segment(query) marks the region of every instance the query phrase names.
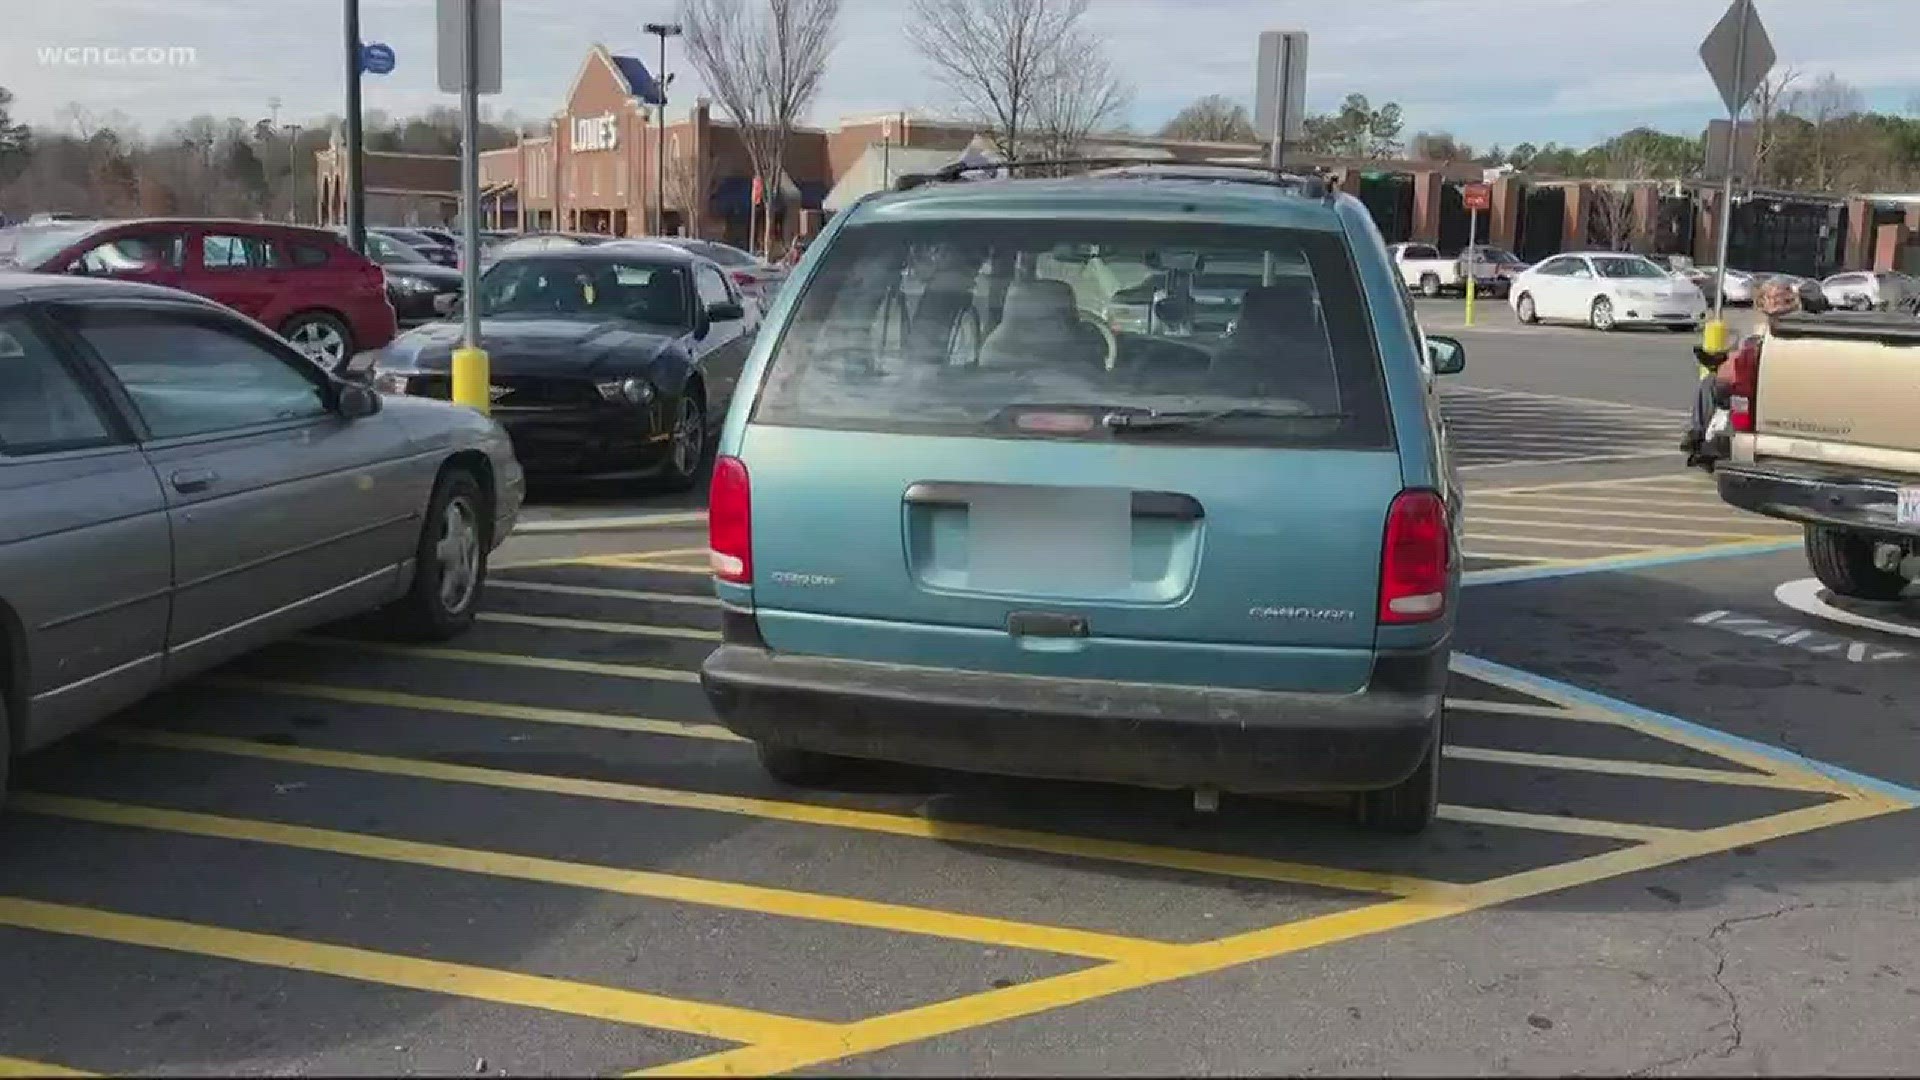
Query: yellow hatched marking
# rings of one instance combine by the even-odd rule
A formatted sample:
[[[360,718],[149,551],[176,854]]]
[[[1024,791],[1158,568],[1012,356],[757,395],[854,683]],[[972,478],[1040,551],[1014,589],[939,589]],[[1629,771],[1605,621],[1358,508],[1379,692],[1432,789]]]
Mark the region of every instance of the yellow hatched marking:
[[[1781,536],[1758,536],[1751,540],[1692,547],[1655,547],[1640,549],[1633,554],[1582,558],[1553,559],[1529,569],[1583,568],[1591,572],[1602,571],[1613,565],[1632,566],[1647,556],[1665,554],[1683,554],[1709,558],[1720,552],[1733,553],[1759,546],[1764,549],[1785,542]],[[1465,572],[1465,580],[1470,583],[1487,575],[1496,574],[1512,568],[1490,568]]]
[[[1481,550],[1462,551],[1463,557],[1499,560],[1530,564],[1553,563],[1555,559],[1532,555],[1522,555]]]
[[[1582,541],[1534,536],[1517,536],[1475,532],[1473,528],[1473,519],[1469,516],[1466,537],[1467,541],[1484,540],[1529,544],[1541,544],[1595,548],[1605,548],[1638,551],[1648,550],[1648,545],[1592,541]]]
[[[1840,800],[1715,829],[1671,834],[1657,841],[1457,888],[1447,893],[1382,902],[1180,948],[1175,957],[1151,962],[1115,963],[841,1025],[807,1043],[769,1043],[743,1047],[644,1070],[631,1075],[702,1076],[766,1075],[791,1071],[1057,1009],[1116,994],[1436,920],[1753,844],[1893,812],[1905,807],[1886,799]]]
[[[947,842],[1028,851],[1195,873],[1318,886],[1368,894],[1411,895],[1449,891],[1457,885],[1403,875],[1327,867],[1261,858],[997,826],[951,822],[881,812],[477,767],[335,750],[269,745],[241,739],[113,727],[107,737],[126,743],[440,781],[725,814]]]
[[[11,1057],[0,1056],[0,1078],[75,1077],[90,1077],[96,1074],[41,1062]]]
[[[113,825],[294,848],[376,860],[794,918],[1106,960],[1147,958],[1168,947],[1161,943],[1115,935],[774,888],[408,841],[380,836],[92,800],[24,793],[16,797],[20,808],[33,813]]]
[[[1558,522],[1547,520],[1488,517],[1468,512],[1467,519],[1469,527],[1484,525],[1517,526],[1540,529],[1582,529],[1595,532],[1612,533],[1636,533],[1660,536],[1679,536],[1705,538],[1752,539],[1754,535],[1746,531],[1718,532],[1699,529],[1681,529],[1588,522]]]
[[[1534,830],[1645,843],[1659,840],[1682,830],[1623,822],[1521,812],[1489,808],[1443,804],[1438,812],[1441,818],[1461,823]]]
[[[1650,483],[1672,481],[1676,477],[1663,475],[1620,478],[1605,480],[1584,480],[1537,484],[1525,484],[1504,488],[1468,489],[1469,497],[1478,494],[1504,494],[1570,490],[1601,489],[1638,486]],[[1702,492],[1713,490],[1710,484],[1701,488]]]
[[[1450,745],[1443,749],[1449,759],[1497,764],[1648,778],[1826,794],[1832,794],[1831,784],[1798,777],[1767,773],[1751,773],[1618,759],[1609,759]]]
[[[704,606],[719,606],[719,600],[713,595],[694,595],[654,591],[527,581],[490,577],[485,586],[489,589],[502,589],[576,596]]]
[[[308,972],[421,991],[747,1043],[771,1043],[822,1038],[836,1028],[833,1024],[598,985],[199,924],[26,899],[0,897],[0,925],[218,958],[269,967]]]
[[[393,691],[265,679],[225,678],[214,681],[217,686],[323,700],[454,714],[719,741],[745,741],[717,724],[471,700]]]
[[[614,634],[719,642],[721,635],[718,631],[666,625],[619,622],[586,619],[497,612],[482,612],[476,616],[481,621],[498,624],[519,625],[544,628],[578,630]]]
[[[1711,509],[1725,506],[1716,499],[1682,500],[1651,498],[1632,492],[1623,492],[1613,495],[1573,495],[1561,493],[1538,494],[1514,492],[1500,494],[1502,502],[1524,502],[1548,509],[1569,504],[1596,504],[1606,506],[1651,507],[1666,507],[1676,509]],[[1470,491],[1466,497],[1466,504],[1470,512],[1477,498]]]
[[[1593,719],[1584,711],[1557,706],[1478,699],[1449,697],[1444,702],[1449,709],[1492,714],[1534,716],[1556,719],[1583,721]]]
[[[684,683],[698,683],[699,677],[695,671],[610,662],[597,662],[441,647],[392,645],[383,643],[320,637],[303,637],[301,642],[376,654],[401,657],[444,660],[502,666]]]
[[[1751,515],[1741,515],[1731,512],[1704,518],[1699,514],[1673,514],[1651,513],[1636,509],[1629,504],[1626,508],[1617,510],[1582,507],[1554,506],[1550,508],[1554,515],[1582,516],[1608,518],[1619,517],[1641,520],[1699,523],[1716,519],[1730,523],[1744,523]],[[1488,510],[1496,512],[1522,512],[1539,510],[1543,508],[1521,505],[1498,505],[1494,499],[1474,499],[1469,510]]]

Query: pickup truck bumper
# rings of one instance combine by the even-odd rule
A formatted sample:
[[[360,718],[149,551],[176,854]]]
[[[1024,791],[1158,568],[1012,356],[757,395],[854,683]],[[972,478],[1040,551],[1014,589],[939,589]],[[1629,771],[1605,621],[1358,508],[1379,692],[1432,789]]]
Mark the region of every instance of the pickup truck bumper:
[[[708,657],[700,675],[709,700],[728,729],[755,741],[821,753],[968,771],[1173,788],[1207,788],[1244,793],[1369,790],[1388,787],[1406,778],[1421,763],[1439,728],[1449,652],[1446,642],[1427,650],[1379,653],[1368,685],[1347,694],[1260,691],[998,674],[773,653],[761,645],[725,644]]]
[[[1920,480],[1903,485],[1900,479],[1842,467],[1798,462],[1770,461],[1759,463],[1721,463],[1714,469],[1719,493],[1724,502],[1745,510],[1780,519],[1894,538],[1920,539],[1920,523],[1899,524],[1897,517],[1898,491],[1903,486],[1920,486]]]

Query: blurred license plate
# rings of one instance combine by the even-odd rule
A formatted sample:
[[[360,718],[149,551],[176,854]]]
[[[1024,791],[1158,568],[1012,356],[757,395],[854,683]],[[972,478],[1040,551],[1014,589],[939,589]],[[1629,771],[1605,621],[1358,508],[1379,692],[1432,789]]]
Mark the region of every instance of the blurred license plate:
[[[1905,486],[1898,490],[1896,513],[1896,520],[1898,525],[1920,525],[1920,486]]]

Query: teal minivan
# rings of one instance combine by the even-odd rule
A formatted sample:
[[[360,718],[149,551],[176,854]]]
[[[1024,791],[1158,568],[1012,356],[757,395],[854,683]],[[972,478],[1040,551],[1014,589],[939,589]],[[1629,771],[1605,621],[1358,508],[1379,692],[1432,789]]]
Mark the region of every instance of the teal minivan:
[[[724,643],[704,664],[701,681],[723,723],[756,743],[767,771],[791,785],[820,785],[854,758],[1014,775],[1190,789],[1203,807],[1223,793],[1350,792],[1361,824],[1394,833],[1423,829],[1437,812],[1444,692],[1459,581],[1460,498],[1433,378],[1464,366],[1459,342],[1424,335],[1365,206],[1311,178],[1231,166],[1135,165],[1044,179],[973,179],[954,169],[863,200],[830,222],[771,311],[725,423],[709,496],[711,565],[725,613]]]

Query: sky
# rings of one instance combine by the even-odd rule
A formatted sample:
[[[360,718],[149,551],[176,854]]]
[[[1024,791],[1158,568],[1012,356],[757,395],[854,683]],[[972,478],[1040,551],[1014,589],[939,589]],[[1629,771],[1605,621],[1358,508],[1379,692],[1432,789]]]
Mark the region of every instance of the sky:
[[[1352,91],[1403,105],[1407,133],[1445,130],[1478,147],[1523,142],[1586,145],[1638,124],[1695,135],[1724,109],[1697,55],[1698,44],[1726,8],[1726,0],[1379,0],[1357,5],[1314,0],[1091,0],[1087,20],[1134,89],[1128,123],[1149,132],[1198,96],[1217,92],[1251,105],[1258,32],[1270,29],[1307,31],[1309,109],[1329,110]],[[197,114],[264,119],[276,97],[280,121],[304,123],[342,109],[342,0],[1,0],[0,84],[14,92],[16,119],[59,126],[66,104],[77,102],[95,117],[120,113],[148,132]],[[1920,74],[1912,32],[1920,0],[1755,0],[1781,61],[1809,74],[1831,71],[1862,89],[1871,108],[1901,112],[1920,100]],[[640,55],[651,69],[658,46],[640,26],[673,16],[673,0],[504,0],[504,86],[483,107],[532,119],[556,113],[591,44]],[[905,41],[906,0],[845,0],[837,50],[809,122],[829,127],[842,116],[908,110],[939,116],[952,102]],[[435,88],[433,0],[362,0],[362,39],[390,44],[399,58],[394,73],[364,80],[364,107],[402,114],[457,100]],[[172,62],[145,65],[61,62],[69,46],[174,48]],[[675,83],[676,111],[699,81],[689,70]],[[685,66],[670,43],[668,70]]]

